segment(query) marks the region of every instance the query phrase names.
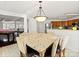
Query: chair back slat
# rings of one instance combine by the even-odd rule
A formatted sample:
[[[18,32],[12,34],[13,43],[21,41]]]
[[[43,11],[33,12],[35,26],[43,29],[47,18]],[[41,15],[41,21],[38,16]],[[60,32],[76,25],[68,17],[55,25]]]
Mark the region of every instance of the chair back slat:
[[[59,41],[59,39],[57,39],[54,43],[52,47],[52,57],[55,57],[58,45]]]
[[[27,48],[22,39],[23,38],[16,37],[18,38],[16,38],[19,49],[23,54],[26,54],[27,52]]]

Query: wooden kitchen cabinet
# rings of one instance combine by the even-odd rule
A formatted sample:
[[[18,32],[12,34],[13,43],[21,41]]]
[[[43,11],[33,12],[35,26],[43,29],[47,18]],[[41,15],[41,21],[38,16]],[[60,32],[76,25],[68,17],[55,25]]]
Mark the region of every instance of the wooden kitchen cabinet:
[[[64,26],[72,26],[72,23],[79,23],[79,19],[72,19],[74,20],[62,21],[53,21],[51,22],[53,27],[57,27]]]

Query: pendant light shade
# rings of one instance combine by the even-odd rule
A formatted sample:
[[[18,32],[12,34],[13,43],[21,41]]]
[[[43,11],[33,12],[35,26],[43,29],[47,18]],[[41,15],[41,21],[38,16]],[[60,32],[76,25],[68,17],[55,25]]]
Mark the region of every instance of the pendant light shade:
[[[44,12],[41,5],[42,1],[39,1],[40,5],[38,13],[34,18],[36,21],[41,22],[45,21],[47,18],[47,17]],[[43,15],[42,16],[42,14],[43,14]]]
[[[38,16],[34,17],[35,20],[39,22],[42,22],[46,20],[48,18],[45,16]]]

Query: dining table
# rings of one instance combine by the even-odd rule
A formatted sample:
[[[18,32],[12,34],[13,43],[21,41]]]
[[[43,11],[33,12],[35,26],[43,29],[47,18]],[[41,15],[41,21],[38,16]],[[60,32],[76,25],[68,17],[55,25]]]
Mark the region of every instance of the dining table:
[[[38,54],[42,57],[43,57],[45,53],[47,48],[51,45],[53,45],[53,44],[58,38],[55,34],[51,33],[23,33],[20,35],[24,43],[25,44],[38,52],[40,53]]]

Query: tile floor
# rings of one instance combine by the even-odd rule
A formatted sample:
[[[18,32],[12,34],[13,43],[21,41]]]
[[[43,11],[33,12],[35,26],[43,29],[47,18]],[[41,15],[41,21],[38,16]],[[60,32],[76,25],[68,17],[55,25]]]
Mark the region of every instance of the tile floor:
[[[0,57],[19,57],[20,56],[19,51],[17,44],[11,44],[13,45],[6,46],[1,48],[0,46]],[[66,49],[66,55],[65,53],[66,57],[79,57],[79,53],[77,52],[71,51],[73,50]]]
[[[2,52],[0,52],[0,55],[3,57],[19,57],[20,56],[19,51],[17,44],[13,44],[8,46],[2,47]]]

